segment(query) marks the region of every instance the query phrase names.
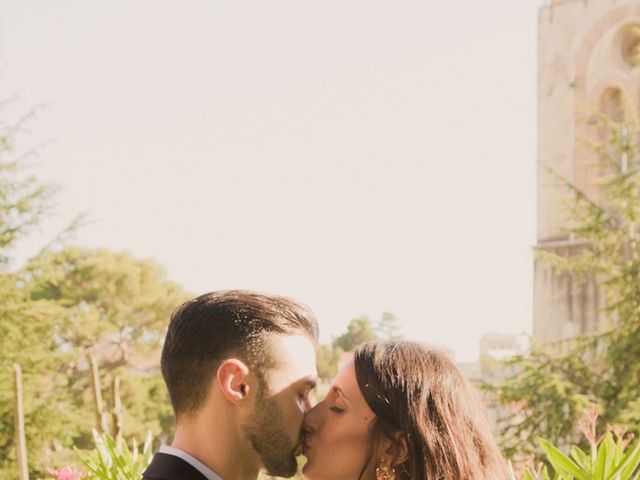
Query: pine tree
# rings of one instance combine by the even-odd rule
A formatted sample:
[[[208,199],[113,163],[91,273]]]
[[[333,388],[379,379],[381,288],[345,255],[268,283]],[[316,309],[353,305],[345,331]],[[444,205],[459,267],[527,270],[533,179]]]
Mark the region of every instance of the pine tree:
[[[536,437],[542,436],[561,446],[580,441],[576,425],[587,406],[596,406],[605,424],[624,426],[633,431],[640,428],[640,230],[640,126],[637,120],[614,123],[600,113],[589,112],[588,119],[604,140],[588,139],[601,160],[601,174],[597,195],[590,196],[565,180],[560,179],[568,194],[568,215],[571,235],[582,242],[583,248],[574,256],[562,256],[550,251],[537,251],[537,256],[559,272],[566,272],[581,282],[592,276],[604,293],[606,304],[603,312],[607,320],[596,332],[552,345],[534,345],[530,355],[518,357],[508,361],[508,368],[516,374],[500,385],[485,385],[497,398],[506,413],[501,422],[501,430],[505,452],[510,457],[536,452]]]

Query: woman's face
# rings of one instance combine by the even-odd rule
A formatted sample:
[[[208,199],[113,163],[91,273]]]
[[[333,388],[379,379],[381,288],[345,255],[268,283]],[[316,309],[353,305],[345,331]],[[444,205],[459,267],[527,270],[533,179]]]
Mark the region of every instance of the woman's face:
[[[357,383],[354,364],[352,360],[343,367],[334,379],[326,398],[307,413],[304,424],[309,433],[305,436],[304,449],[307,461],[302,473],[306,479],[312,480],[331,479],[353,480],[358,479],[367,460],[368,448],[369,430],[375,415],[368,406]],[[361,478],[365,479],[374,478],[375,461],[370,464]]]

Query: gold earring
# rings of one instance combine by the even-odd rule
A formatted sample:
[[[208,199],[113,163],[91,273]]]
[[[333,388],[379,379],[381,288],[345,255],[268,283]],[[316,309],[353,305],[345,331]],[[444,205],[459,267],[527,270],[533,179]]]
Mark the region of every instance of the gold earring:
[[[391,465],[391,463],[387,460],[383,460],[380,465],[376,469],[376,480],[395,480],[396,476],[395,475],[395,469]]]

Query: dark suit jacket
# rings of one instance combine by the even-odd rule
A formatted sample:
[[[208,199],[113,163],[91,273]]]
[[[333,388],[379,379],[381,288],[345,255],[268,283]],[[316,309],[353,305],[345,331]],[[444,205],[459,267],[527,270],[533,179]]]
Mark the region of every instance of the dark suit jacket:
[[[151,463],[143,474],[142,480],[207,480],[207,478],[194,467],[182,459],[173,455],[161,453],[156,453]]]

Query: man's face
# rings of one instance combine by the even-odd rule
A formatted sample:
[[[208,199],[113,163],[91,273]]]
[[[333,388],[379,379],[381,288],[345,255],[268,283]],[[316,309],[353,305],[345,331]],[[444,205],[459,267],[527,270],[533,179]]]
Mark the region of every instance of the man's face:
[[[244,426],[245,433],[260,456],[265,469],[272,475],[286,477],[293,476],[297,470],[295,451],[298,447],[302,423],[305,412],[310,409],[308,393],[315,385],[317,375],[315,361],[315,351],[313,343],[304,335],[279,335],[270,340],[275,367],[265,373],[266,391],[260,392],[256,400],[255,411],[248,419]]]

